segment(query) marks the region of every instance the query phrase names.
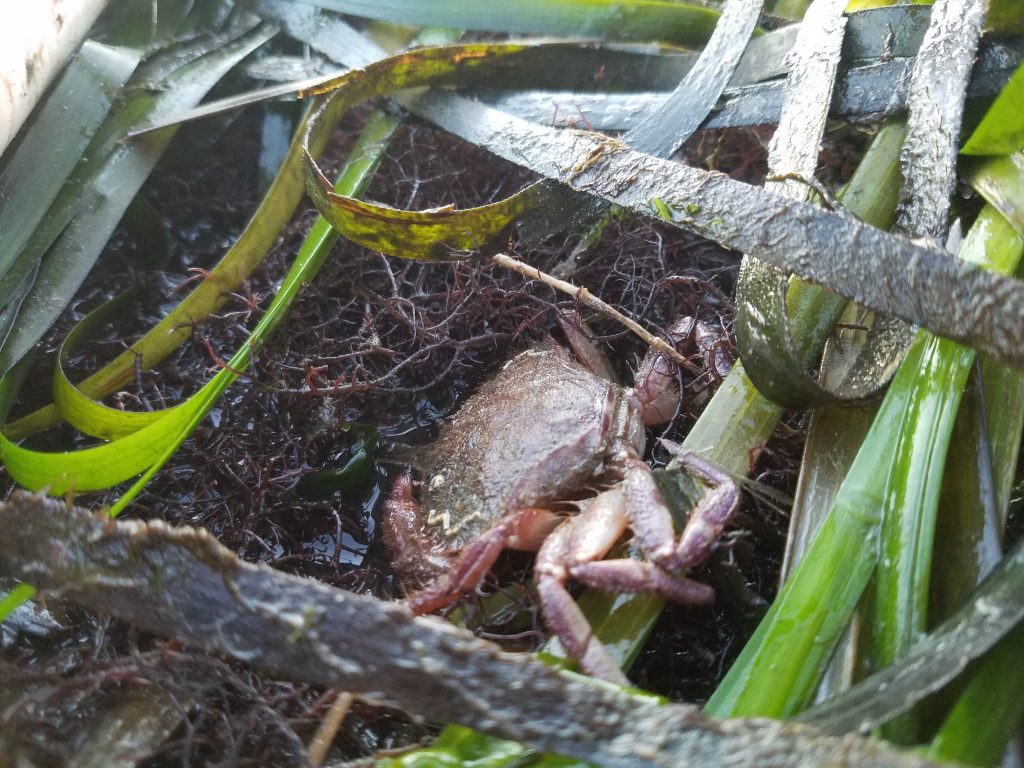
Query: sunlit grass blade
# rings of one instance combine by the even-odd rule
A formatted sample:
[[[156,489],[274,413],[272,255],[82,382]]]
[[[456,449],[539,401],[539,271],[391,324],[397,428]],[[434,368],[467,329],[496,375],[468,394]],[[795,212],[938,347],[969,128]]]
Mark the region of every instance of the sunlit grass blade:
[[[31,489],[46,488],[55,495],[73,489],[85,490],[109,487],[146,470],[146,475],[115,506],[115,512],[123,508],[201,420],[225,388],[234,381],[279,322],[301,288],[308,284],[325,259],[337,236],[325,221],[319,220],[311,230],[278,294],[244,345],[221,371],[192,398],[141,429],[111,443],[69,453],[48,453],[28,450],[15,445],[5,438],[0,438],[0,456],[11,475],[22,485]],[[394,129],[391,118],[378,117],[363,134],[353,151],[354,163],[347,167],[338,184],[341,189],[358,191],[367,183],[376,167],[383,140]],[[98,425],[110,419],[121,419],[120,412],[93,402],[84,418],[97,422],[90,431],[100,432]]]
[[[783,581],[789,575],[830,508],[840,485],[868,430],[873,407],[866,403],[861,409],[829,406],[813,410],[792,510],[783,571]],[[894,220],[900,180],[899,165],[891,159],[896,157],[905,137],[905,124],[900,121],[891,121],[881,127],[872,144],[873,150],[864,157],[841,196],[844,206],[859,213],[860,217],[883,229],[891,227]],[[844,375],[835,371],[849,365],[856,356],[863,336],[847,331],[836,336],[827,344],[820,375],[823,380]],[[820,327],[831,328],[831,321],[840,306],[834,295],[822,291],[821,301],[816,304],[788,302],[793,325],[800,328]],[[850,302],[839,320],[856,324],[863,312]],[[794,340],[798,346],[823,335],[819,334],[803,334]]]
[[[5,621],[13,611],[33,597],[36,591],[35,588],[27,584],[18,584],[5,594],[0,600],[0,622]]]
[[[188,415],[175,432],[167,435],[161,446],[162,451],[155,461],[110,510],[112,515],[119,514],[135,497],[195,428],[227,387],[236,380],[284,317],[300,291],[310,283],[325,261],[338,237],[337,233],[323,217],[318,217],[303,242],[294,262],[274,299],[243,345],[228,362],[224,369],[186,404],[191,406]],[[378,112],[360,136],[352,151],[353,163],[346,165],[334,187],[343,193],[360,194],[372,177],[387,141],[397,124],[397,119]]]
[[[1024,62],[1017,69],[1010,81],[997,98],[961,150],[962,154],[977,155],[1006,155],[1024,148],[1024,120],[1020,120],[1020,111],[1024,98]]]
[[[210,278],[203,281],[176,308],[114,360],[75,386],[87,398],[101,398],[131,380],[138,366],[144,369],[151,368],[162,360],[188,338],[194,325],[217,310],[262,261],[292,215],[303,193],[301,166],[303,121],[274,180],[241,234],[217,265],[212,269]],[[55,404],[34,412],[5,427],[5,434],[12,439],[22,438],[53,425],[63,417]],[[321,144],[312,151],[320,152]]]

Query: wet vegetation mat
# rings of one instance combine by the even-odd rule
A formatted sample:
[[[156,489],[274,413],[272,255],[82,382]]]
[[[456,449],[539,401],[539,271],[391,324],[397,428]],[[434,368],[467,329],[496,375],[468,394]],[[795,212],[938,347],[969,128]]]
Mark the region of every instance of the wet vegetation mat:
[[[999,764],[1024,714],[1018,454],[1024,419],[1024,287],[1015,276],[1024,246],[1024,31],[1020,3],[953,0],[911,7],[733,0],[704,7],[673,2],[519,1],[489,8],[458,0],[160,3],[95,9],[0,162],[0,449],[6,494],[0,506],[0,765],[569,766]]]

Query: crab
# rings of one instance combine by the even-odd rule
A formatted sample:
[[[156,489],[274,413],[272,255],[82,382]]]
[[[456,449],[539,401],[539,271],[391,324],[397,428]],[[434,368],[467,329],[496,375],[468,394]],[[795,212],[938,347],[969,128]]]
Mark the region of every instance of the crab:
[[[418,497],[410,469],[399,473],[384,509],[384,538],[403,586],[414,589],[405,601],[418,614],[434,613],[476,589],[504,548],[536,551],[535,581],[545,622],[586,673],[618,683],[628,682],[605,647],[595,638],[587,621],[568,591],[569,580],[612,592],[652,592],[675,602],[704,605],[714,600],[712,587],[686,578],[685,573],[706,559],[737,505],[738,490],[728,475],[691,452],[679,453],[685,468],[709,487],[677,540],[671,515],[642,456],[645,442],[645,425],[669,420],[679,403],[674,368],[661,353],[649,353],[638,372],[636,387],[627,388],[607,379],[610,368],[600,353],[576,333],[569,338],[585,364],[554,342],[518,354],[466,401],[422,456],[423,483]],[[646,559],[603,559],[629,527]],[[577,513],[558,511],[569,500]],[[579,498],[596,487],[606,488],[589,498]]]

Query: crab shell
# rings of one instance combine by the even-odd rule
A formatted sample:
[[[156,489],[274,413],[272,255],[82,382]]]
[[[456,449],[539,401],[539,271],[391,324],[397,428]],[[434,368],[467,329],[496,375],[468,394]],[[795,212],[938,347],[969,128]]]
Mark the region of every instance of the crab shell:
[[[385,536],[401,578],[412,586],[420,586],[444,574],[452,558],[510,512],[531,507],[549,507],[555,503],[577,498],[607,480],[614,480],[616,466],[627,456],[640,456],[644,446],[643,409],[635,392],[599,378],[579,364],[565,349],[552,344],[520,353],[467,400],[420,461],[424,479],[420,502],[422,510],[415,523],[389,515],[385,523]],[[522,549],[536,549],[537,542],[522,542]]]

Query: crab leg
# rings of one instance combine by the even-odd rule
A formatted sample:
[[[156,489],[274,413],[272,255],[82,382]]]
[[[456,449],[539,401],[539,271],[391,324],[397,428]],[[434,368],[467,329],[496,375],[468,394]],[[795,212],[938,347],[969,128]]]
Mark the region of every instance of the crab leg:
[[[426,614],[434,612],[454,602],[463,595],[475,589],[487,574],[502,551],[507,548],[535,550],[540,542],[561,521],[561,517],[547,510],[535,508],[525,508],[507,515],[470,545],[463,550],[448,572],[433,584],[408,596],[404,601],[416,614]]]
[[[642,550],[659,567],[670,572],[681,572],[705,560],[738,505],[739,494],[736,485],[728,475],[691,452],[681,450],[677,455],[690,472],[711,486],[691,514],[682,534],[676,544],[672,517],[663,500],[648,466],[635,457],[625,458],[623,466],[627,505],[631,526]]]
[[[536,583],[544,618],[549,628],[558,636],[569,655],[579,660],[583,669],[591,675],[624,685],[628,682],[616,663],[605,648],[594,636],[589,623],[567,590],[566,585],[574,569],[581,563],[602,558],[621,536],[628,525],[621,491],[613,489],[601,494],[589,502],[578,515],[570,519],[551,534],[540,548],[535,566]]]
[[[615,592],[653,592],[673,601],[689,603],[709,603],[714,597],[710,587],[665,572],[651,563],[629,559],[601,560],[621,537],[629,523],[624,494],[618,486],[592,499],[577,516],[570,519],[551,534],[540,548],[535,568],[537,587],[546,623],[562,642],[569,654],[579,660],[584,670],[593,675],[622,684],[625,679],[606,649],[593,635],[591,627],[565,587],[570,578],[601,590]]]
[[[577,359],[585,368],[598,377],[617,384],[619,381],[607,356],[594,341],[590,329],[576,311],[561,312],[557,319]]]

